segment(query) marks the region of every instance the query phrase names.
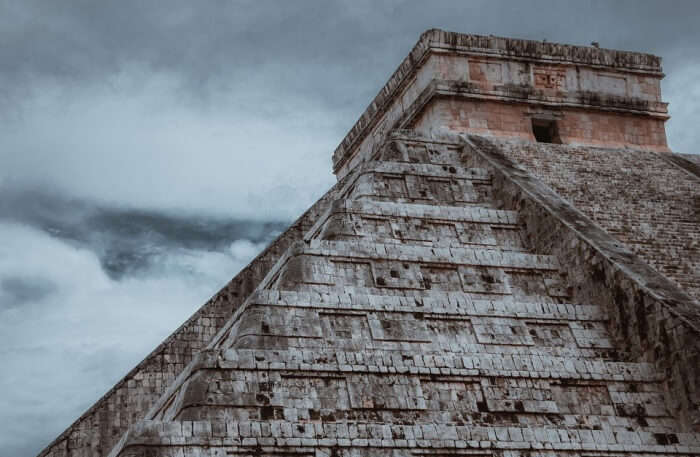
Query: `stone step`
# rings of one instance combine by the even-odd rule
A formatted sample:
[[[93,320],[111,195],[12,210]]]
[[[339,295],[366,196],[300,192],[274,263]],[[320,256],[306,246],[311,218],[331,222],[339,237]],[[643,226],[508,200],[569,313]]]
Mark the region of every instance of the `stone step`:
[[[508,251],[526,251],[525,244],[517,224],[517,213],[491,209],[484,207],[464,207],[447,206],[439,207],[428,205],[375,201],[346,201],[337,201],[322,218],[321,217],[305,236],[305,240],[309,241],[315,238],[325,240],[347,240],[360,239],[373,242],[436,246],[487,246]]]
[[[700,455],[700,435],[696,433],[681,433],[615,430],[594,430],[582,428],[446,425],[438,424],[395,425],[376,423],[296,422],[279,420],[261,421],[177,421],[171,422],[148,420],[131,427],[127,435],[111,455],[131,447],[166,446],[170,448],[185,447],[224,447],[230,455],[240,452],[277,453],[282,450],[300,455],[331,455],[331,448],[355,447],[370,453],[374,449],[405,449],[413,455],[435,455],[436,450],[449,450],[452,456],[492,456],[496,450],[509,450],[512,457],[531,455],[552,457],[569,454],[578,455],[583,451],[598,455],[610,453],[669,455]],[[313,451],[310,447],[320,448],[320,454]]]
[[[450,178],[457,177],[461,179],[466,179],[478,181],[490,182],[491,177],[488,171],[484,168],[473,168],[454,165],[443,165],[424,163],[412,163],[376,160],[365,162],[358,171],[359,175],[370,173],[403,174],[433,177]]]
[[[199,356],[188,373],[173,386],[167,400],[159,404],[148,417],[171,420],[180,419],[228,418],[236,420],[255,419],[316,420],[325,415],[339,421],[388,420],[398,414],[413,422],[492,424],[494,415],[509,418],[508,422],[534,425],[554,422],[572,427],[582,424],[605,429],[637,427],[644,421],[641,430],[673,429],[676,423],[665,408],[662,383],[643,378],[641,367],[625,366],[610,379],[594,379],[571,373],[560,376],[557,372],[536,373],[494,368],[455,368],[435,366],[402,366],[380,362],[429,362],[425,365],[446,365],[450,358],[419,355],[408,361],[407,355],[385,354],[373,359],[380,365],[363,365],[362,354],[340,353],[341,363],[289,361],[304,351],[227,350],[222,352],[210,351]],[[465,367],[479,362],[481,356],[459,359]],[[282,362],[268,361],[268,357],[281,357]],[[616,365],[605,364],[609,369]]]
[[[407,202],[437,202],[463,205],[485,204],[489,200],[491,178],[485,169],[459,167],[455,166],[372,161],[367,163],[353,175],[353,178],[341,193],[341,197],[353,200],[366,199],[380,199]]]
[[[436,290],[441,291],[460,291],[471,294],[473,298],[491,299],[496,297],[511,296],[514,301],[539,301],[550,302],[563,301],[570,293],[565,277],[558,272],[558,262],[556,257],[519,252],[508,252],[495,249],[459,247],[435,247],[355,241],[335,241],[313,240],[308,244],[301,242],[294,244],[280,259],[263,281],[261,288],[296,290],[315,290],[328,293],[334,292],[385,295],[390,294],[411,296],[416,291]]]
[[[297,308],[310,308],[324,310],[407,313],[423,313],[427,315],[509,317],[527,319],[566,321],[593,321],[602,322],[609,319],[600,306],[565,303],[543,303],[471,299],[468,294],[457,292],[431,291],[422,297],[410,297],[383,295],[366,295],[326,294],[295,291],[266,289],[257,291],[249,298],[248,303],[253,304]]]
[[[501,210],[480,206],[465,207],[445,205],[430,205],[415,203],[400,203],[381,201],[361,201],[345,200],[332,210],[336,212],[344,211],[350,213],[396,217],[424,218],[454,221],[507,225],[516,225],[519,214],[515,211]]]
[[[538,270],[558,270],[559,263],[555,256],[517,252],[509,252],[491,248],[461,247],[434,247],[390,244],[359,241],[338,241],[312,240],[309,244],[298,242],[290,248],[289,255],[303,255],[401,261],[491,267],[529,269]]]
[[[234,325],[236,333],[230,343],[235,347],[279,349],[331,348],[348,350],[377,349],[391,350],[408,349],[430,353],[494,353],[552,355],[579,358],[614,358],[615,351],[604,323],[596,321],[583,322],[551,319],[521,318],[494,316],[469,316],[425,312],[403,313],[334,308],[292,307],[249,303]]]
[[[430,163],[444,165],[462,165],[462,145],[453,143],[442,143],[436,140],[427,141],[423,138],[417,137],[415,133],[409,133],[406,130],[406,136],[400,135],[395,135],[395,131],[391,133],[392,137],[392,141],[388,142],[377,152],[378,160],[411,163]]]
[[[623,382],[655,383],[664,380],[663,375],[655,370],[654,364],[634,362],[618,362],[599,360],[585,360],[542,355],[514,355],[485,353],[432,355],[423,354],[419,351],[365,351],[299,350],[228,349],[224,340],[220,346],[223,352],[209,350],[201,352],[201,361],[196,365],[201,368],[213,368],[251,370],[293,370],[314,372],[335,372],[340,373],[355,372],[380,374],[393,373],[412,375],[437,375],[465,377],[503,377],[537,379],[569,379]]]

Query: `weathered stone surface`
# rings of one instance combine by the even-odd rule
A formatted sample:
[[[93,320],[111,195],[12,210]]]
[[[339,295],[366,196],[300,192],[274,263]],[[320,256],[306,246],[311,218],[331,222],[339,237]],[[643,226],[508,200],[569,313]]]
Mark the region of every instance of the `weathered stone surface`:
[[[130,425],[142,419],[151,406],[184,369],[196,353],[203,349],[234,311],[258,285],[269,269],[293,242],[301,239],[303,235],[334,199],[334,193],[344,184],[340,181],[223,288],[177,329],[139,364],[38,455],[43,456],[85,456],[106,455]]]
[[[483,166],[484,160],[493,166],[499,191],[496,196],[505,207],[520,208],[520,214],[528,233],[527,237],[537,248],[555,255],[560,259],[568,277],[576,279],[577,285],[571,288],[574,297],[591,302],[609,303],[611,335],[618,340],[618,348],[624,348],[620,355],[625,359],[653,361],[665,374],[666,403],[685,428],[697,430],[700,419],[700,342],[700,304],[670,280],[660,274],[621,245],[620,242],[507,157],[507,150],[477,148],[472,137],[468,142],[471,160]]]
[[[258,289],[235,314],[189,373],[177,382],[148,415],[158,433],[128,435],[112,455],[141,455],[147,448],[159,455],[176,455],[179,450],[197,448],[204,456],[213,445],[229,452],[344,454],[408,455],[421,448],[453,453],[465,448],[495,455],[521,455],[539,449],[574,455],[589,452],[693,454],[700,452],[692,425],[696,393],[676,390],[679,386],[653,363],[664,356],[641,356],[614,335],[611,302],[606,294],[595,295],[581,287],[608,287],[595,268],[607,268],[576,252],[579,265],[542,252],[547,246],[533,233],[539,230],[527,206],[507,207],[507,198],[527,191],[490,157],[468,142],[453,169],[453,180],[479,179],[487,189],[479,203],[462,201],[449,191],[451,180],[425,204],[426,196],[384,185],[386,172],[407,184],[409,176],[440,176],[434,168],[368,162],[352,175],[338,199],[304,237],[306,241],[290,247]],[[455,226],[466,222],[517,232],[521,245],[500,244],[497,238],[465,238]],[[555,214],[549,227],[561,240],[589,243],[567,227],[569,214]],[[223,430],[220,437],[210,433],[178,443],[177,428],[190,423]],[[431,242],[423,226],[439,224],[452,229],[426,229],[440,235]],[[630,277],[627,292],[632,292],[639,277]],[[365,219],[381,220],[368,229]],[[494,178],[511,179],[509,188]],[[552,193],[561,206],[567,203]],[[165,431],[173,423],[175,432]]]
[[[694,218],[698,188],[691,160],[667,153],[663,123],[668,116],[658,88],[662,72],[657,57],[642,54],[431,31],[424,35],[334,154],[334,169],[342,180],[240,276],[240,295],[224,299],[227,313],[212,325],[209,341],[193,345],[176,379],[157,386],[162,395],[125,408],[133,418],[120,423],[118,413],[99,416],[112,432],[109,440],[89,428],[68,430],[75,439],[49,449],[49,455],[103,455],[126,428],[110,456],[334,455],[339,456],[469,455],[502,457],[541,456],[700,455],[700,308],[698,303],[700,218]],[[559,123],[556,140],[577,145],[537,144],[532,118]]]
[[[659,58],[653,55],[488,36],[467,35],[437,30],[427,30],[333,154],[334,172],[341,177],[372,156],[376,144],[392,130],[410,128],[427,132],[442,128],[464,132],[523,138],[534,142],[531,119],[558,121],[562,142],[621,147],[632,144],[658,151],[668,151],[663,123],[668,118],[666,104],[661,101],[660,81],[663,76]]]
[[[700,299],[700,178],[668,163],[661,154],[648,151],[566,146],[537,143],[508,142],[501,140],[474,138],[475,142],[483,149],[494,147],[523,166],[614,236],[661,273],[674,280],[696,299]]]

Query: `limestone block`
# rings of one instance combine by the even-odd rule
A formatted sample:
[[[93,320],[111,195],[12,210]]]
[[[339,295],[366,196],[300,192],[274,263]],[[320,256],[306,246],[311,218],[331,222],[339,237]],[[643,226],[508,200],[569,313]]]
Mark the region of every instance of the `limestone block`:
[[[368,315],[369,326],[373,339],[377,340],[396,341],[409,341],[430,342],[428,331],[424,321],[413,318],[403,317],[405,318],[397,318],[385,313],[379,314],[373,314]]]
[[[488,294],[507,294],[511,293],[511,289],[504,271],[496,268],[490,268],[466,266],[459,267],[459,273],[462,280],[462,287],[465,292],[470,292]]]
[[[401,410],[416,410],[425,409],[425,402],[421,385],[419,380],[415,378],[411,379],[395,375],[379,376],[375,375],[363,376],[352,375],[348,381],[348,388],[351,407],[355,409],[378,409]]]
[[[487,318],[482,317],[472,319],[472,323],[477,341],[486,344],[530,345],[534,345],[534,342],[527,326],[524,322],[516,319],[492,318]]]

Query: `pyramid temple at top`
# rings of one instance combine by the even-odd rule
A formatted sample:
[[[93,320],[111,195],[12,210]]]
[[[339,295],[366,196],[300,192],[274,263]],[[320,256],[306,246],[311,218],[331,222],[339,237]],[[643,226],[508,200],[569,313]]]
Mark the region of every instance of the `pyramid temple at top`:
[[[571,457],[700,455],[700,157],[669,152],[664,126],[669,114],[660,94],[661,58],[648,54],[431,30],[425,32],[333,154],[333,169],[339,181],[271,245],[39,455],[44,456],[178,456],[386,456]]]

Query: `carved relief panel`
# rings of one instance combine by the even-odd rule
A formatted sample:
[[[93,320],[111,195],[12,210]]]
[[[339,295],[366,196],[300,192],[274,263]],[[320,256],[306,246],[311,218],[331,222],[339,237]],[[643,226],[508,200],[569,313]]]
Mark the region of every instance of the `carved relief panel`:
[[[424,289],[420,265],[413,263],[394,261],[374,261],[373,266],[374,283],[379,287],[397,288],[406,289]]]
[[[527,413],[558,413],[559,411],[556,403],[553,399],[551,388],[549,382],[542,380],[503,378],[490,378],[481,380],[485,400],[489,411],[494,412]]]
[[[552,90],[559,91],[566,90],[566,71],[564,68],[555,66],[535,66],[533,70],[534,86],[539,89]]]
[[[385,145],[379,153],[377,159],[392,162],[415,163],[422,163],[456,165],[460,164],[460,151],[458,147],[440,144],[413,143],[408,141],[394,140]]]
[[[493,268],[472,266],[460,266],[459,270],[462,281],[463,290],[466,292],[481,294],[508,294],[511,292],[507,277],[503,270],[497,268]]]
[[[480,404],[484,401],[481,385],[477,382],[461,381],[430,381],[424,380],[421,383],[427,409],[434,411],[447,411],[465,416],[479,411]]]
[[[495,62],[483,59],[469,59],[469,80],[478,83],[484,83],[499,84],[503,82],[503,62]]]
[[[472,319],[473,328],[478,342],[486,344],[524,345],[529,346],[534,345],[534,342],[527,326],[523,321],[517,319],[481,317]]]
[[[419,319],[414,319],[410,315],[402,314],[370,313],[367,317],[373,340],[417,342],[430,342],[430,340],[425,322]]]
[[[598,384],[589,384],[581,383],[577,385],[552,385],[551,388],[553,399],[557,404],[559,411],[563,414],[609,415],[614,414],[613,406],[606,386]]]
[[[476,343],[474,332],[470,320],[464,319],[455,320],[443,319],[428,319],[427,324],[430,337],[436,349],[448,352],[459,352],[464,350],[465,345]]]
[[[372,181],[365,177],[361,186],[356,186],[352,193],[352,198],[358,198],[371,196],[383,200],[391,200],[406,199],[420,203],[437,202],[450,204],[459,202],[476,203],[482,199],[470,180],[447,177],[442,177],[418,175],[407,175],[375,174]]]
[[[456,291],[461,290],[461,282],[457,266],[441,265],[423,265],[421,268],[421,272],[423,276],[424,285],[426,289],[444,291]]]
[[[351,408],[356,409],[374,409],[407,410],[425,409],[425,400],[419,379],[404,376],[392,375],[351,375],[347,381]]]
[[[366,341],[372,338],[371,336],[366,317],[364,313],[320,313],[322,332],[327,344],[334,346],[341,347],[345,346],[345,340],[359,340]]]

